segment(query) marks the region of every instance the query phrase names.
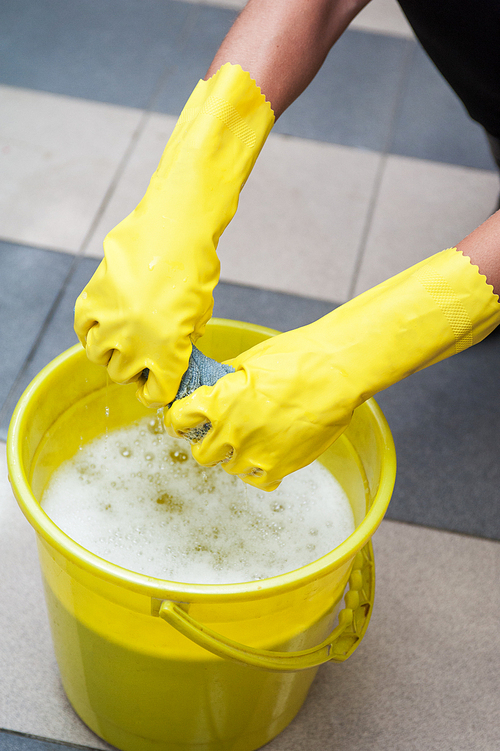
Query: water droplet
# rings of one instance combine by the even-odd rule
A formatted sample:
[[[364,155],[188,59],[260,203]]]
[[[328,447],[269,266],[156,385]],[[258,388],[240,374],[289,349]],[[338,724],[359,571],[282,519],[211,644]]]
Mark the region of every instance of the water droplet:
[[[156,435],[161,434],[165,432],[165,428],[163,420],[163,410],[159,409],[156,417],[151,419],[148,423],[148,430],[152,433]]]
[[[188,456],[184,451],[180,450],[170,451],[170,456],[173,461],[178,463],[182,463],[188,460]]]

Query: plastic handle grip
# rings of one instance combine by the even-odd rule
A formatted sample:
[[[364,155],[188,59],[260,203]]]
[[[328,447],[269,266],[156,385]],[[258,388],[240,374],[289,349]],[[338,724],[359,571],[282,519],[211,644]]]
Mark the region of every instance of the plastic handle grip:
[[[372,545],[370,540],[355,557],[349,581],[349,590],[345,596],[346,607],[340,611],[337,626],[325,641],[316,646],[306,650],[295,652],[281,652],[256,649],[231,640],[223,636],[195,620],[185,612],[180,605],[172,601],[163,601],[157,614],[185,636],[203,648],[220,657],[266,670],[284,672],[291,672],[312,668],[329,661],[343,662],[356,650],[365,634],[372,613],[375,587],[375,571]]]

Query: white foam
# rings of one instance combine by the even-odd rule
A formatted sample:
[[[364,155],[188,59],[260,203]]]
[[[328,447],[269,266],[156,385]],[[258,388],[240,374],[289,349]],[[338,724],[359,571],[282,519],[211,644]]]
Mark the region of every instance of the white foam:
[[[82,447],[74,459],[63,464],[54,474],[42,500],[43,509],[65,533],[88,550],[124,568],[158,578],[191,583],[224,583],[250,581],[291,571],[317,559],[337,546],[354,531],[353,513],[345,493],[330,473],[317,462],[288,476],[276,491],[267,493],[247,485],[219,468],[204,469],[194,461],[186,443],[162,434],[158,419],[146,419],[132,426],[112,432]]]

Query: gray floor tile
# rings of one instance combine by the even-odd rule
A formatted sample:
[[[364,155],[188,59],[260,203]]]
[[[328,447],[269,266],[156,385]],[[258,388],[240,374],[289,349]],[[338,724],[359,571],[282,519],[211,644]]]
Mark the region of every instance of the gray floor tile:
[[[108,0],[104,3],[97,0],[74,0],[70,3],[60,0],[8,0],[0,5],[0,80],[7,84],[112,103],[140,107],[146,107],[162,75],[176,63],[178,54],[177,45],[181,39],[183,29],[190,14],[196,11],[196,6],[167,0]]]
[[[330,311],[335,306],[326,302],[226,283],[220,283],[215,292],[214,316],[246,321],[263,325],[280,330],[286,330],[310,323]],[[17,382],[2,410],[0,422],[0,438],[5,440],[11,416],[16,403],[26,387],[42,368],[63,351],[78,342],[73,329],[73,313],[75,300],[94,272],[100,260],[92,258],[81,258],[67,285],[51,320],[41,337],[33,356],[23,372],[19,374],[19,369],[24,361],[19,355],[17,368],[12,367],[9,390],[18,376]],[[19,309],[10,313],[13,329],[17,330],[24,318],[26,307],[26,298],[19,295]],[[49,252],[49,259],[57,267],[58,262],[67,263],[70,256]],[[11,284],[15,287],[18,279],[12,274]],[[13,340],[12,345],[16,351],[17,340]]]
[[[16,378],[18,372],[31,350],[69,271],[73,258],[68,255],[0,242],[0,314],[2,322],[0,334],[0,410]]]
[[[0,83],[135,107],[153,106],[157,111],[177,115],[197,82],[204,74],[214,54],[236,16],[235,10],[166,0],[109,0],[105,4],[94,0],[75,0],[69,5],[62,0],[47,0],[43,4],[32,0],[11,0],[0,6]],[[375,150],[384,150],[395,109],[405,57],[409,50],[416,50],[405,90],[392,149],[394,153],[489,169],[494,167],[480,128],[470,121],[458,100],[414,40],[364,32],[348,30],[336,44],[314,81],[276,124],[276,132],[317,140]]]
[[[192,91],[198,82],[205,74],[217,50],[236,17],[236,12],[227,9],[205,6],[199,6],[192,15],[182,39],[182,48],[179,53],[175,66],[171,70],[163,87],[153,105],[155,111],[178,116]]]
[[[78,340],[73,328],[74,303],[76,299],[93,274],[98,264],[97,259],[87,258],[81,258],[78,262],[74,272],[65,289],[55,313],[49,325],[41,338],[34,357],[29,366],[34,375],[49,362],[63,351],[77,343]]]
[[[58,742],[21,734],[0,730],[0,751],[81,751],[84,749],[90,749],[91,747]]]
[[[334,143],[376,150],[384,149],[397,98],[398,86],[407,46],[416,44],[411,40],[347,30],[332,50],[317,76],[306,90],[281,117],[275,127],[277,132]]]
[[[0,11],[0,33],[3,37],[0,47],[0,80],[6,84],[137,107],[146,107],[162,76],[164,85],[153,108],[169,114],[178,114],[195,84],[204,73],[236,15],[234,10],[161,0],[109,0],[105,4],[94,0],[75,0],[69,5],[62,0],[47,0],[42,4],[31,0],[4,3]],[[402,57],[407,40],[376,34],[348,30],[337,44],[314,82],[278,123],[276,131],[347,145],[378,149],[383,145],[392,113]]]
[[[67,285],[51,320],[41,337],[33,356],[24,371],[19,373],[20,363],[17,370],[12,372],[12,386],[17,375],[17,381],[0,413],[0,438],[5,440],[10,420],[14,407],[24,390],[41,369],[64,350],[76,344],[78,340],[73,329],[73,313],[75,300],[94,272],[99,262],[92,258],[82,258],[78,263],[72,276]],[[14,329],[20,328],[25,315],[27,294],[17,311],[11,311]],[[58,263],[66,263],[71,260],[71,256],[57,253],[49,253],[49,258],[56,269]],[[17,344],[15,340],[12,345],[17,350]],[[0,384],[1,389],[3,382],[3,378]]]
[[[285,331],[309,324],[336,308],[335,304],[318,300],[250,287],[227,283],[220,283],[215,291],[214,316],[244,321],[261,325],[281,331]]]
[[[496,169],[482,128],[469,117],[462,103],[419,45],[415,44],[415,49],[401,101],[401,105],[395,125],[394,139],[390,149],[392,153],[477,168]]]
[[[398,461],[398,472],[394,494],[387,514],[388,518],[500,540],[500,445],[498,439],[498,426],[500,419],[500,392],[498,382],[500,363],[500,328],[484,341],[461,354],[425,370],[391,387],[376,397],[387,418],[394,436]]]

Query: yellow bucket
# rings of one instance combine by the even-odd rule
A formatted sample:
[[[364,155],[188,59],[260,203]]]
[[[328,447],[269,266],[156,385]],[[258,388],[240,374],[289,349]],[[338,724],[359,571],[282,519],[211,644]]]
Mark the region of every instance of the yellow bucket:
[[[389,428],[377,404],[371,399],[356,410],[349,428],[319,460],[336,476],[348,495],[357,527],[346,541],[319,560],[287,574],[249,583],[209,585],[169,582],[130,572],[95,556],[66,536],[44,513],[38,502],[54,469],[77,452],[80,445],[109,430],[125,425],[149,413],[134,397],[135,387],[109,384],[105,370],[90,363],[79,344],[55,359],[36,377],[21,398],[12,419],[8,439],[9,476],[20,507],[36,531],[43,578],[56,655],[67,696],[80,717],[96,734],[124,751],[253,751],[271,740],[287,726],[300,709],[320,663],[345,660],[361,642],[371,614],[374,592],[374,562],[370,539],[382,519],[389,502],[395,478],[395,451]],[[230,358],[277,332],[242,322],[212,319],[200,344],[201,351],[219,360]],[[344,609],[339,611],[347,584]]]

